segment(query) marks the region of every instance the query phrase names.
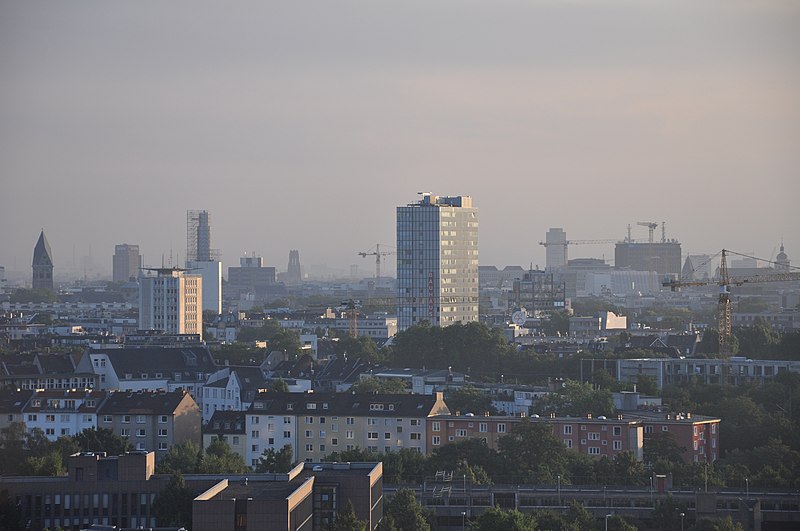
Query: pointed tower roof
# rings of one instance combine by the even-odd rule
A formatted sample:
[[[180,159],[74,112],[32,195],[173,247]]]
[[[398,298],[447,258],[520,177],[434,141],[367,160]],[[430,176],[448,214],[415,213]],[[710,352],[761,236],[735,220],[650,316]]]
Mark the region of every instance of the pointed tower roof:
[[[33,257],[33,261],[32,265],[46,265],[51,266],[53,265],[51,249],[42,229],[34,250]]]

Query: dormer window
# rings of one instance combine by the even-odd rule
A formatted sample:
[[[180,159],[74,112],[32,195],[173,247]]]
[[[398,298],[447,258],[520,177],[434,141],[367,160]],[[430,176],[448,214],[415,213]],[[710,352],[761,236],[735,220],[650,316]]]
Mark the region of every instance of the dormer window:
[[[394,411],[394,404],[389,404],[388,408],[390,412],[391,411]]]
[[[141,378],[143,379],[147,379],[148,377],[148,373],[141,373]]]
[[[312,409],[316,409],[316,403],[308,403],[307,405],[307,409],[312,410]]]
[[[328,403],[323,403],[323,409],[327,410],[328,408]]]
[[[370,410],[375,411],[380,411],[384,410],[384,404],[370,404]]]
[[[287,410],[293,410],[293,405],[292,403],[288,403],[287,406]]]

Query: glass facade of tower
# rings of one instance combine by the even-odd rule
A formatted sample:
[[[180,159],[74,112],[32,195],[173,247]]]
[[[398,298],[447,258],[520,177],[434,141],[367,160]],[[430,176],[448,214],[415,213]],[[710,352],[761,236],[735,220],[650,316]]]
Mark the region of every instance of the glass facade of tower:
[[[397,208],[398,329],[402,330],[425,321],[437,326],[446,326],[459,322],[466,323],[478,320],[478,209],[473,207],[469,196],[441,197],[425,194],[420,202]]]

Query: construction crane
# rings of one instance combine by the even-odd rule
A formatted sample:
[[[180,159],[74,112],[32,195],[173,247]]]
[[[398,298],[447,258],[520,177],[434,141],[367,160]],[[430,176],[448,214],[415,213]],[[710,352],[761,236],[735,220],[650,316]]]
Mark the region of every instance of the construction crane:
[[[642,226],[648,227],[649,231],[649,235],[648,242],[650,244],[654,243],[654,230],[658,228],[659,224],[658,222],[637,222],[637,225]]]
[[[682,287],[695,286],[704,286],[714,284],[719,284],[718,312],[717,312],[719,336],[719,354],[724,357],[729,357],[731,353],[731,306],[730,289],[732,285],[739,286],[751,283],[787,281],[800,281],[800,272],[793,273],[791,272],[775,273],[742,277],[730,277],[727,264],[727,255],[730,254],[758,260],[762,259],[723,249],[721,255],[718,280],[697,281],[669,280],[662,281],[662,286],[669,287],[673,292]],[[774,264],[772,261],[762,260]]]
[[[370,250],[366,252],[358,252],[357,254],[362,257],[375,256],[375,278],[379,279],[381,275],[381,257],[396,254],[396,251],[381,251],[381,244],[376,244],[374,251]]]

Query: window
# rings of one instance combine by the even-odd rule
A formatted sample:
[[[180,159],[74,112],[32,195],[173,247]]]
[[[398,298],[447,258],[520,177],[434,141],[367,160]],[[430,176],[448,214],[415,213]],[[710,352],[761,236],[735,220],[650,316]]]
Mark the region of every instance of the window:
[[[120,431],[120,435],[123,437],[128,437],[130,432],[128,428],[122,428]]]
[[[668,430],[668,426],[662,426],[662,432],[667,432]]]
[[[580,428],[581,431],[585,431],[587,430],[587,426],[585,425],[581,425]]]
[[[441,444],[441,440],[440,436],[433,436],[432,439],[432,445],[437,446]]]
[[[326,438],[326,431],[322,430],[320,430],[319,433],[319,438],[323,439]]]
[[[693,435],[696,436],[698,435],[698,428],[699,427],[695,426],[693,428]]]
[[[332,438],[331,442],[332,446],[338,446],[338,438]]]
[[[306,444],[305,447],[305,451],[308,452],[313,452],[313,444]]]
[[[313,417],[307,417],[309,416],[305,417],[305,424],[313,424]]]
[[[694,450],[697,451],[698,449],[698,441],[694,440],[696,441],[693,441]]]
[[[506,424],[504,423],[498,423],[497,426],[497,432],[500,433],[506,433]]]
[[[48,415],[50,414],[46,415],[46,422],[55,422],[55,415]]]
[[[146,430],[142,428],[140,428],[136,430],[136,436],[139,437],[145,437],[146,435]]]
[[[488,429],[487,423],[482,422],[480,423],[479,424],[479,432],[484,433],[485,433],[489,430]]]
[[[62,428],[61,430],[61,434],[62,436],[66,436],[70,435],[70,428]]]
[[[598,455],[600,454],[600,450],[599,447],[589,447],[588,451],[589,455]]]
[[[305,438],[312,438],[313,436],[313,434],[311,430],[305,430]]]
[[[378,439],[378,433],[376,432],[369,432],[368,435],[368,439],[373,440]]]
[[[420,419],[411,419],[410,422],[411,426],[420,426]]]
[[[385,432],[384,435],[384,439],[386,440],[390,440],[391,438],[391,433],[389,432]]]
[[[588,435],[588,439],[591,440],[595,441],[600,439],[599,433],[595,432],[590,432]]]
[[[168,444],[165,442],[159,442],[158,446],[158,450],[164,451],[168,450]]]
[[[46,435],[50,436],[54,436],[55,434],[55,429],[53,428],[46,428],[45,433]]]
[[[571,435],[572,433],[572,425],[564,425],[563,430],[564,435]]]
[[[139,442],[137,443],[136,444],[136,450],[140,451],[144,451],[146,448],[145,449],[145,445],[143,442]]]
[[[349,425],[353,425],[354,423],[354,417],[347,417],[346,420],[346,424]]]
[[[251,445],[251,451],[254,452],[258,452],[259,450],[259,446],[258,444],[255,444]]]
[[[145,422],[145,416],[143,415],[138,415],[137,418],[136,422],[139,424],[144,424]]]
[[[326,450],[326,448],[324,444],[320,444],[319,449],[320,452],[325,452]]]
[[[652,434],[653,432],[653,426],[647,425],[649,426],[645,426],[644,431],[645,434]]]
[[[63,422],[70,422],[71,418],[71,415],[69,414],[62,414],[60,417],[60,421]]]
[[[621,434],[621,427],[619,426],[614,426],[613,429],[613,435],[616,436],[620,436]]]
[[[259,432],[258,430],[255,430],[251,431],[251,438],[255,438],[253,439],[259,438]]]
[[[168,429],[160,428],[158,431],[158,436],[161,437],[165,437],[168,435],[167,430]]]
[[[456,436],[459,437],[466,437],[467,435],[467,430],[465,429],[457,429],[456,432]]]
[[[410,434],[410,440],[421,440],[421,433],[417,432],[414,432]]]
[[[346,439],[354,439],[354,432],[352,431],[346,431]]]
[[[373,425],[377,425],[377,419],[373,418],[368,418],[368,425],[373,426]]]
[[[617,451],[622,449],[622,442],[618,440],[614,440],[616,441],[613,441],[613,450]]]
[[[436,421],[432,422],[432,431],[437,432],[439,432],[441,429],[441,424],[439,421]]]
[[[233,436],[232,438],[232,442],[234,445],[238,445],[240,443],[239,438],[239,436]]]
[[[291,417],[283,417],[284,420],[284,424],[291,424],[292,420],[291,421]]]
[[[130,423],[131,421],[131,416],[129,415],[123,415],[122,423]]]
[[[251,416],[251,424],[259,424],[260,420],[260,417],[258,416]]]
[[[274,438],[270,437],[269,439],[268,437],[268,444],[269,446],[273,446],[275,443],[275,442]],[[238,437],[234,437],[234,442],[238,442]]]
[[[283,433],[283,437],[289,439],[287,438],[291,438],[291,432],[289,431],[284,431]]]
[[[33,422],[37,421],[37,415],[35,414],[30,414],[27,416],[28,422]]]
[[[564,439],[564,443],[566,448],[572,448],[572,440],[570,439]]]

